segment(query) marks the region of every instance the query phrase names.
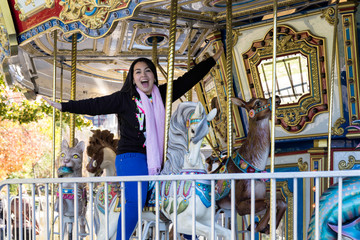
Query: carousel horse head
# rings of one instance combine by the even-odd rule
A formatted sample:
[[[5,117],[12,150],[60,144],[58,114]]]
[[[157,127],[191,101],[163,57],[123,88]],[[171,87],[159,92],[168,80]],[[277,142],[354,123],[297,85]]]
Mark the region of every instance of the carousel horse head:
[[[184,156],[188,155],[189,149],[191,146],[198,144],[197,147],[201,147],[201,140],[204,138],[208,131],[208,125],[207,120],[213,118],[216,114],[215,110],[212,111],[208,118],[204,108],[201,103],[187,102],[183,102],[179,104],[176,110],[172,115],[170,123],[169,134],[168,148],[167,155],[167,159],[161,172],[162,175],[176,174],[180,173],[183,168],[184,164]],[[189,156],[193,159],[196,159],[196,156]],[[202,126],[198,128],[200,122]]]
[[[272,106],[271,102],[271,98],[265,99],[267,98],[253,98],[248,101],[247,102],[240,98],[231,98],[233,103],[240,107],[241,107],[247,110],[250,122],[253,121],[257,121],[265,119],[270,119],[271,115],[271,110]],[[275,102],[277,108],[280,104],[281,100],[279,96],[276,96]]]
[[[207,115],[203,106],[199,102],[196,107],[194,112],[190,116],[186,123],[187,131],[188,146],[187,149],[188,151],[185,157],[184,167],[182,168],[189,169],[196,169],[203,168],[203,164],[201,161],[197,161],[201,158],[200,154],[201,154],[200,150],[202,143],[203,138],[208,134],[209,130],[209,122],[215,117],[217,110],[215,109],[211,110],[209,114]]]
[[[87,171],[92,174],[98,176],[102,175],[104,169],[109,168],[113,168],[115,171],[115,165],[116,151],[119,139],[114,139],[114,134],[107,130],[102,131],[98,129],[99,130],[91,130],[93,133],[89,140],[89,144],[87,147],[87,154],[89,158],[89,161],[86,167]]]

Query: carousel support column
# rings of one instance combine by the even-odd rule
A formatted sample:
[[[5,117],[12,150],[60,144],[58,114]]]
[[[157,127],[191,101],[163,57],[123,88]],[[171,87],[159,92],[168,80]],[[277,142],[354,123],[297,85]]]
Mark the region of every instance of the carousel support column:
[[[157,37],[155,36],[153,37],[152,38],[152,60],[156,68],[158,66],[157,51]]]
[[[56,119],[56,110],[53,106],[53,115],[52,128],[53,142],[52,146],[53,154],[53,160],[51,166],[52,171],[51,174],[52,178],[55,178],[55,167],[56,155],[55,151],[56,139],[55,135]],[[54,33],[54,47],[53,56],[54,54],[53,63],[53,101],[56,101],[56,68],[57,48],[57,30],[55,30]],[[51,184],[51,240],[55,239],[54,238],[54,226],[52,222],[54,218],[54,206],[53,208],[55,201],[55,193],[54,188],[55,188],[54,184]],[[48,225],[46,229],[49,229]]]
[[[71,61],[71,91],[70,100],[75,100],[76,94],[76,69],[77,49],[77,33],[74,33],[72,36],[72,49],[71,56],[72,54]],[[69,145],[70,147],[74,147],[75,132],[75,125],[76,115],[74,114],[70,114],[70,134]]]
[[[192,29],[191,26],[189,31],[188,38],[188,46],[187,63],[187,71],[191,70],[190,69],[191,59],[191,39]],[[192,94],[193,92],[192,87],[187,93],[186,97],[187,101],[192,101]]]
[[[271,173],[274,173],[275,153],[275,124],[276,102],[276,71],[277,37],[277,0],[274,0],[273,9],[273,55],[272,78],[272,93],[271,98],[272,96],[271,106],[272,110],[271,115],[271,156],[270,169]],[[271,239],[276,239],[276,179],[270,179],[270,201],[271,205],[270,210],[270,233]]]
[[[61,62],[60,81],[60,102],[64,101],[63,100],[63,67],[64,59],[61,59],[60,64]],[[61,148],[62,136],[63,124],[62,120],[63,118],[63,114],[61,110],[60,113],[60,117],[59,122],[60,120],[60,127],[59,125],[60,131],[59,136],[60,134],[59,141],[60,151],[62,150]],[[60,163],[59,161],[58,164]]]
[[[232,123],[232,104],[231,100],[233,88],[232,79],[232,0],[228,0],[227,2],[226,23],[226,76],[228,89],[227,90],[227,109],[228,129],[227,140],[228,146],[227,150],[228,152],[228,156],[232,156],[233,141],[232,136],[233,138],[232,130],[233,132]]]
[[[166,103],[165,105],[166,109],[165,124],[165,132],[164,143],[165,141],[164,150],[164,162],[166,159],[167,149],[168,137],[170,122],[172,102],[173,94],[172,95],[173,87],[174,68],[175,48],[176,27],[177,13],[177,0],[172,0],[171,3],[170,27],[169,35],[169,42],[168,65],[168,71],[166,99]]]
[[[328,106],[329,108],[328,129],[328,140],[327,147],[328,145],[327,160],[327,170],[331,172],[331,145],[332,127],[332,123],[333,103],[333,93],[334,85],[335,65],[336,52],[337,44],[337,39],[338,11],[338,1],[336,1],[334,23],[333,41],[331,68],[331,77],[330,81],[329,98]],[[327,187],[331,186],[330,185],[330,177],[328,177],[327,180]]]
[[[226,1],[227,5],[226,14],[226,68],[227,92],[227,115],[228,123],[227,146],[228,156],[231,157],[233,153],[232,151],[233,145],[233,132],[232,119],[233,121],[232,114],[232,103],[231,99],[233,90],[232,64],[233,35],[232,28],[232,0]],[[236,218],[234,198],[232,196],[231,201],[231,238],[236,240],[237,232],[237,227],[234,223]],[[211,233],[212,239],[215,239],[215,230],[212,226]],[[218,159],[221,160],[221,158]]]
[[[167,149],[169,135],[168,137],[170,122],[171,112],[173,93],[172,95],[173,88],[174,66],[175,51],[176,29],[177,13],[178,9],[177,0],[171,0],[170,26],[169,31],[169,50],[168,54],[167,83],[167,87],[166,98],[165,109],[166,113],[165,118],[165,124],[164,147],[164,163],[166,160]],[[158,221],[159,217],[159,213],[157,210],[156,215],[156,230],[159,226]],[[174,225],[174,240],[177,238],[177,227],[178,226]],[[156,240],[159,240],[159,231],[157,231]],[[176,215],[174,220],[173,218],[173,222],[177,223],[177,217]]]

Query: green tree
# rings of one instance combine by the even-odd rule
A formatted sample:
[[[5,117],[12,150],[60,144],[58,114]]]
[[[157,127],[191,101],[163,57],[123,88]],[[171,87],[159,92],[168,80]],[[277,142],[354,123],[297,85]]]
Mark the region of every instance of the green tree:
[[[19,96],[22,96],[21,89],[15,86],[10,89],[7,88],[4,81],[3,76],[0,76],[0,120],[10,120],[14,122],[18,122],[20,124],[35,122],[41,119],[46,115],[52,117],[53,111],[52,107],[48,105],[43,101],[30,101],[22,97],[21,100],[14,101],[14,96],[20,98]],[[92,124],[81,116],[76,116],[75,122],[75,126],[80,129],[85,126],[89,126]],[[70,123],[70,113],[62,113],[62,121],[66,124]],[[57,109],[55,116],[56,122],[59,123],[60,117],[60,113]]]
[[[51,173],[52,155],[51,151],[52,147],[52,117],[53,111],[52,107],[47,105],[44,101],[28,101],[23,95],[19,87],[8,88],[5,84],[2,76],[0,76],[0,180],[8,178],[39,177],[50,177]],[[84,127],[90,126],[92,123],[81,116],[76,116],[75,125],[78,130]],[[65,125],[68,125],[70,121],[70,114],[62,113],[62,120]],[[60,125],[60,112],[56,110],[56,126]],[[60,136],[60,129],[57,127],[57,132],[56,137]],[[61,142],[58,138],[55,142]]]

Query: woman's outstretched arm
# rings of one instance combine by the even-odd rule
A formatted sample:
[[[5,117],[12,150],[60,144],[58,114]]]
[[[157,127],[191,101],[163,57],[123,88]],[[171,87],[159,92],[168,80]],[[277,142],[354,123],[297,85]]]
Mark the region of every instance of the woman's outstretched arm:
[[[62,107],[61,103],[56,102],[49,99],[45,97],[42,97],[42,99],[48,103],[48,104],[57,109],[61,111],[62,111]]]

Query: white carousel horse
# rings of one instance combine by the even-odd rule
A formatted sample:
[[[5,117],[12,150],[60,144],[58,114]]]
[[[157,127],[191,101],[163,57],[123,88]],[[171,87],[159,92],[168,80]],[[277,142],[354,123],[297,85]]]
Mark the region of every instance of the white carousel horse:
[[[75,138],[74,147],[69,147],[68,142],[65,140],[62,141],[62,150],[59,157],[60,162],[60,166],[58,170],[58,177],[82,177],[82,165],[83,153],[85,146],[84,141],[79,141]],[[62,196],[63,206],[62,213],[64,218],[64,222],[72,226],[74,219],[74,183],[62,183]],[[85,219],[87,201],[86,188],[83,184],[78,184],[78,190],[77,188],[78,198],[78,211],[80,230],[80,236],[84,236],[86,233],[86,217]],[[55,209],[59,210],[60,206],[59,198],[60,194],[58,191],[57,195],[57,199],[55,205]],[[72,227],[71,226],[67,229],[69,234],[71,234]],[[64,223],[64,233],[66,228]]]
[[[216,109],[213,109],[207,116],[205,110],[201,103],[183,102],[178,107],[171,120],[170,125],[169,139],[172,139],[172,145],[168,144],[168,149],[167,160],[161,173],[162,175],[167,174],[206,174],[205,166],[200,151],[203,138],[208,134],[209,130],[208,122],[212,120],[216,114]],[[196,230],[196,235],[204,236],[211,240],[211,212],[209,208],[211,206],[210,187],[210,181],[196,181],[196,190],[195,203],[191,189],[192,181],[178,181],[179,186],[176,194],[173,193],[172,181],[163,181],[161,184],[161,209],[164,215],[169,219],[173,221],[175,217],[173,209],[173,204],[174,196],[177,195],[177,221],[182,224],[177,225],[177,232],[185,234],[192,234],[192,229],[193,225],[192,218],[192,210],[194,203],[196,206],[195,220]],[[215,222],[215,234],[229,240],[231,235],[230,230],[222,227]]]

